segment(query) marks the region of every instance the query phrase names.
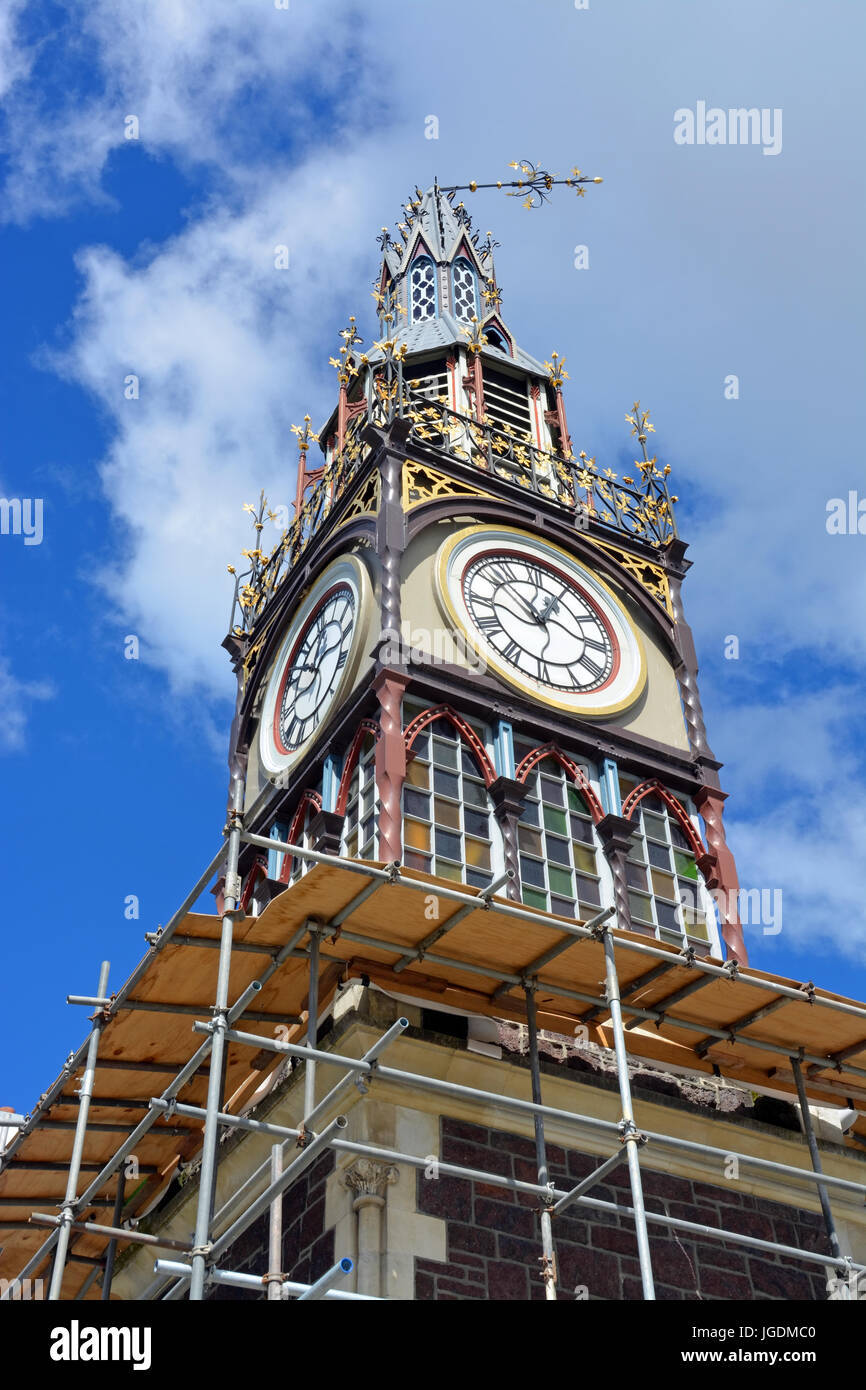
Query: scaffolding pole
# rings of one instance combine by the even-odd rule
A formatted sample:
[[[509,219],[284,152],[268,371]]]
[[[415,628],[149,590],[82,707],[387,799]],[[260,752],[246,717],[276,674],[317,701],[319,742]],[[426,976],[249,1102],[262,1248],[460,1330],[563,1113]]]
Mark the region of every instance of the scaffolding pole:
[[[79,1108],[65,1194],[60,1214],[57,1240],[48,1295],[48,1301],[59,1301],[69,1247],[70,1234],[77,1203],[77,1191],[86,1134],[89,1109],[93,1090],[100,1035],[105,1022],[104,1005],[107,993],[110,964],[104,960],[100,969],[97,994],[101,1002],[99,1010],[93,1019],[88,1045],[84,1072],[79,1092]]]
[[[597,925],[603,914],[584,926],[550,920],[565,938],[515,975],[424,951],[424,944],[409,949],[344,929],[344,938],[398,954],[401,964],[425,955],[431,963],[447,965],[501,982],[492,998],[519,984],[525,989],[530,1036],[531,1103],[379,1065],[373,1054],[407,1026],[402,1019],[359,1060],[318,1051],[320,940],[347,919],[358,905],[387,885],[396,883],[419,892],[429,891],[429,883],[404,877],[398,863],[383,869],[244,833],[242,824],[243,776],[234,769],[230,801],[225,907],[222,919],[216,1000],[209,1023],[195,1023],[194,1030],[209,1036],[135,1128],[81,1196],[75,1196],[79,1173],[98,1165],[81,1165],[89,1106],[94,1103],[93,1084],[100,1030],[112,1015],[141,1002],[129,999],[131,980],[113,1001],[106,999],[107,979],[101,977],[96,997],[79,997],[101,1008],[85,1046],[86,1060],[66,1195],[60,1217],[33,1217],[57,1226],[17,1278],[24,1279],[56,1248],[49,1298],[59,1298],[64,1266],[68,1258],[102,1268],[104,1262],[70,1252],[70,1232],[74,1229],[107,1237],[110,1251],[117,1240],[181,1249],[190,1254],[190,1264],[171,1267],[170,1262],[157,1262],[157,1273],[190,1281],[190,1299],[202,1299],[207,1282],[233,1283],[241,1287],[266,1287],[270,1300],[271,1278],[280,1298],[291,1288],[305,1299],[320,1296],[312,1292],[322,1284],[294,1285],[283,1279],[272,1243],[269,1273],[261,1278],[214,1269],[213,1262],[267,1209],[274,1215],[288,1186],[326,1148],[424,1167],[430,1160],[337,1138],[347,1121],[340,1114],[318,1134],[311,1126],[341,1094],[370,1074],[454,1097],[489,1103],[533,1116],[539,1183],[529,1184],[440,1163],[441,1172],[531,1193],[541,1199],[543,1260],[547,1298],[556,1297],[551,1215],[574,1203],[630,1216],[635,1224],[644,1298],[653,1299],[654,1293],[647,1223],[660,1224],[689,1234],[724,1240],[816,1264],[863,1272],[865,1268],[842,1256],[826,1192],[830,1185],[863,1193],[862,1185],[823,1174],[809,1113],[801,1062],[811,1063],[811,1070],[833,1064],[838,1072],[866,1077],[866,1068],[844,1065],[844,1059],[862,1049],[852,1045],[828,1060],[802,1051],[791,1059],[814,1172],[741,1154],[744,1161],[816,1184],[832,1251],[830,1257],[646,1211],[638,1150],[647,1138],[635,1126],[625,1038],[624,1009],[638,1020],[664,1021],[732,1042],[734,1031],[715,1030],[669,1015],[669,1008],[713,978],[738,979],[775,993],[773,1002],[732,1026],[739,1030],[792,999],[866,1019],[864,1008],[818,997],[813,986],[792,987],[766,981],[738,969],[733,962],[720,966],[625,939],[623,948],[663,962],[648,973],[680,967],[690,968],[702,974],[648,1011],[622,1003],[611,928]],[[234,925],[239,916],[240,882],[238,868],[241,842],[292,853],[315,862],[340,865],[372,880],[327,924],[308,920],[282,948],[264,947],[270,961],[262,976],[247,987],[232,1009],[227,1005]],[[73,1221],[74,1214],[91,1195],[98,1191],[163,1113],[172,1111],[204,1120],[201,1172],[193,1246],[140,1238],[115,1223],[113,1227]],[[535,989],[543,986],[591,1005],[596,1014],[600,1003],[610,1016],[622,1110],[619,1125],[557,1110],[542,1104]],[[304,1120],[297,1131],[221,1111],[227,1044],[231,1041],[301,1057],[305,1061]],[[590,1198],[585,1194],[623,1157],[621,1152],[610,1158],[570,1192],[558,1192],[548,1178],[544,1122],[547,1117],[619,1132],[629,1170],[632,1205],[627,1207]],[[310,984],[306,1045],[301,1047],[238,1032],[232,1026],[264,984],[291,957],[299,954],[295,947],[308,931]],[[263,1191],[214,1243],[211,1232],[233,1199],[214,1217],[219,1132],[224,1124],[282,1139],[272,1147],[270,1180]],[[596,997],[540,981],[535,972],[574,942],[592,938],[603,943],[605,962],[605,993]],[[175,1097],[211,1053],[205,1109],[178,1104]],[[440,934],[471,912],[489,907],[494,885],[483,896],[443,886],[441,896],[461,906]],[[347,1072],[316,1107],[315,1100],[316,1067],[319,1061],[345,1067]],[[23,1128],[29,1134],[60,1094],[70,1067],[81,1057],[81,1048]],[[536,926],[543,917],[512,904],[496,904],[498,912]],[[660,1134],[662,1143],[707,1155],[728,1153]],[[281,1158],[291,1137],[300,1139],[301,1155],[284,1170]],[[740,1043],[790,1057],[790,1051],[757,1039],[736,1037]],[[178,1013],[201,1012],[197,1005],[147,1003],[146,1007]],[[192,893],[170,923],[172,932],[193,898]],[[248,1018],[269,1021],[279,1016],[248,1011]],[[325,1288],[322,1297],[341,1297],[338,1291]],[[337,1278],[339,1263],[322,1278]],[[165,943],[159,936],[151,948],[158,951]],[[89,1128],[104,1130],[123,1127],[100,1125]],[[627,993],[635,992],[637,982],[630,983]],[[257,1174],[243,1185],[244,1192]],[[132,978],[140,978],[141,966]]]
[[[541,1199],[540,1222],[542,1249],[541,1265],[546,1301],[556,1301],[556,1265],[552,1231],[551,1198]],[[525,987],[532,1100],[536,1106],[542,1106],[542,1095],[538,1040],[537,1015],[535,999],[535,985],[530,983]],[[549,1183],[549,1173],[546,1149],[543,1113],[537,1111],[533,1117],[538,1179],[539,1186],[547,1188]]]
[[[304,1089],[304,1117],[313,1113],[315,1105],[316,1064],[313,1055],[317,1045],[320,940],[320,931],[318,925],[311,927],[309,935],[309,967],[308,1018],[306,1038],[307,1047],[311,1055],[305,1064]]]
[[[225,1058],[229,984],[234,927],[241,888],[238,868],[241,840],[244,780],[238,765],[233,768],[228,823],[228,847],[216,997],[211,1024],[211,1051],[198,1200],[191,1266],[190,1301],[202,1301],[204,1294],[206,1269],[210,1250],[209,1237],[215,1190],[219,1128],[214,1117],[222,1102],[223,1066]]]
[[[283,1197],[281,1193],[272,1200],[269,1212],[269,1260],[267,1294],[267,1301],[279,1301],[281,1297],[282,1261],[282,1217]],[[275,1187],[283,1171],[282,1160],[282,1144],[274,1144],[271,1149],[270,1164],[271,1188]]]
[[[580,1186],[581,1190],[561,1190],[550,1184],[545,1186],[437,1159],[437,1170],[440,1175],[493,1186],[554,1202],[561,1207],[577,1202],[591,1209],[611,1214],[635,1216],[632,1207],[584,1195],[614,1164],[612,1158],[595,1170]],[[659,1224],[695,1237],[736,1244],[825,1267],[832,1262],[829,1256],[804,1251],[772,1241],[659,1213],[645,1212],[647,1223]],[[332,1137],[329,1145],[335,1152],[362,1156],[384,1163],[409,1166],[423,1171],[430,1167],[430,1155],[415,1155],[358,1141]],[[283,1137],[288,1143],[304,1137],[301,1130],[230,1115],[220,1115],[220,1122],[245,1131]],[[866,1266],[849,1261],[847,1257],[838,1263],[846,1271],[866,1272]],[[200,1107],[183,1106],[183,1111],[196,1118],[204,1118],[205,1110]],[[477,1099],[490,1102],[500,1099],[491,1093],[477,1091]],[[246,1222],[230,1237],[234,1242],[250,1222]],[[627,1155],[627,1147],[623,1142],[622,1151],[614,1156],[618,1161]],[[610,1129],[619,1131],[619,1125],[606,1121]],[[584,1116],[569,1116],[576,1120],[584,1120]],[[569,1112],[549,1112],[565,1116]]]
[[[651,1257],[644,1202],[639,1152],[641,1137],[634,1121],[632,1098],[614,946],[611,928],[606,925],[601,930],[605,955],[607,1003],[610,1009],[622,1109],[621,1136],[627,1148],[629,1174],[644,1300],[655,1300],[655,1295]]]
[[[114,1267],[117,1245],[117,1237],[112,1237],[106,1250],[105,1263],[101,1296],[101,1301],[110,1301]],[[120,1228],[125,1196],[125,1169],[121,1168],[119,1172],[116,1191],[112,1225],[116,1228]]]
[[[799,1056],[792,1056],[791,1061],[798,1097],[804,1131],[814,1172],[819,1178],[817,1189],[826,1232],[833,1256],[837,1262],[843,1261],[841,1248],[830,1204],[828,1189],[823,1179],[823,1168],[811,1117]]]

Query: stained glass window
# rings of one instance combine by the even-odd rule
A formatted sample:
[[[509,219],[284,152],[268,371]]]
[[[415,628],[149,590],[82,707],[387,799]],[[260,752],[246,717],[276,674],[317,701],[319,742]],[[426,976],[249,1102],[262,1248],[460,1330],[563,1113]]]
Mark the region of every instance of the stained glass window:
[[[412,323],[420,322],[435,316],[436,306],[435,266],[429,257],[422,256],[414,261],[410,274],[410,310]]]
[[[350,858],[375,859],[377,839],[377,810],[375,772],[375,740],[371,734],[365,741],[350,781],[343,831],[343,854]]]
[[[561,915],[586,920],[600,910],[601,897],[597,839],[588,805],[568,772],[554,758],[547,758],[533,769],[527,779],[528,795],[518,827],[522,895],[524,903]]]
[[[478,315],[476,284],[475,273],[469,261],[464,257],[458,257],[454,262],[452,274],[454,315],[458,320],[469,322]]]
[[[475,757],[450,720],[441,717],[416,737],[409,757],[403,793],[403,813],[404,863],[410,867],[481,888],[493,877],[494,836],[496,829],[482,772]],[[404,712],[404,724],[408,724],[421,710],[408,704]]]
[[[702,899],[700,875],[693,850],[679,820],[658,794],[651,794],[641,800],[632,816],[636,826],[631,842],[627,863],[630,911],[634,924],[652,927],[659,939],[681,946],[685,937],[709,943],[711,936]],[[636,783],[621,778],[621,787],[624,798]]]

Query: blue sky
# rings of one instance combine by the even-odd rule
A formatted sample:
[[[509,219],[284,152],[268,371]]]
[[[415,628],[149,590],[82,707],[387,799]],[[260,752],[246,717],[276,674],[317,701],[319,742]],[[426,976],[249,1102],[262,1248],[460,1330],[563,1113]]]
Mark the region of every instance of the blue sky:
[[[858,446],[864,363],[862,5],[845,2],[592,0],[585,11],[566,0],[342,4],[263,0],[73,0],[65,5],[8,0],[0,25],[0,266],[4,328],[0,374],[0,494],[44,499],[43,544],[0,537],[0,750],[5,881],[17,889],[3,949],[0,1102],[28,1110],[87,1027],[63,1002],[66,992],[90,992],[105,956],[116,988],[219,844],[233,683],[221,642],[231,605],[226,567],[248,540],[241,505],[265,487],[273,503],[287,503],[295,490],[291,422],[329,412],[335,382],[326,361],[350,312],[371,341],[377,229],[394,223],[415,184],[502,178],[516,157],[605,176],[581,201],[563,191],[540,213],[490,193],[469,204],[479,227],[494,231],[505,318],[529,352],[567,357],[569,422],[576,446],[612,465],[631,458],[625,412],[639,395],[657,425],[654,448],[673,467],[681,530],[691,547],[686,609],[696,634],[710,743],[725,765],[729,834],[744,886],[784,891],[781,934],[747,933],[754,965],[866,997],[864,908],[864,535],[828,536],[826,501],[866,487]],[[697,105],[781,109],[782,149],[674,144],[674,111]],[[141,660],[124,660],[126,635],[140,638]],[[289,270],[274,268],[275,245],[289,246]],[[124,378],[140,377],[139,400],[124,399]],[[724,378],[739,376],[740,399],[725,400]],[[589,269],[574,269],[575,246],[589,247]],[[124,919],[129,894],[140,898],[140,919]],[[739,637],[739,660],[724,659],[727,636]],[[139,139],[123,138],[127,116],[138,116]],[[427,116],[439,117],[439,139],[425,139]]]

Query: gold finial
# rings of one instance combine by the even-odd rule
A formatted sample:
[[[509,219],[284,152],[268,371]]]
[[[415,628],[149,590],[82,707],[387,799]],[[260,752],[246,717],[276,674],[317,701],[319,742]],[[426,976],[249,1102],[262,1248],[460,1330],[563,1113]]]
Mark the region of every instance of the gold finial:
[[[568,373],[565,369],[566,358],[559,359],[558,352],[553,351],[551,355],[552,361],[545,361],[544,366],[548,373],[552,385],[558,390],[561,388],[564,379],[570,379]]]
[[[473,316],[471,321],[472,327],[462,326],[460,332],[467,338],[466,349],[471,354],[479,353],[484,345],[488,345],[488,338],[483,332],[477,316]]]
[[[319,435],[310,430],[311,418],[308,414],[304,416],[304,426],[300,427],[294,424],[290,426],[291,432],[295,434],[298,439],[298,446],[302,456],[308,451],[311,442],[319,442]]]

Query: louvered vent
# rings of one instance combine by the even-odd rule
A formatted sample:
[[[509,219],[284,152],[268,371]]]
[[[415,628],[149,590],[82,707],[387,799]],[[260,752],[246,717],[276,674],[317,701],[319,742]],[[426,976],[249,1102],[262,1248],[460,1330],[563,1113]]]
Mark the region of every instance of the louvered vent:
[[[492,423],[499,428],[509,427],[521,440],[527,434],[532,435],[532,419],[526,379],[501,373],[485,365],[483,373],[485,410]]]
[[[445,357],[406,364],[406,378],[410,381],[414,393],[434,402],[450,405],[449,373]]]

